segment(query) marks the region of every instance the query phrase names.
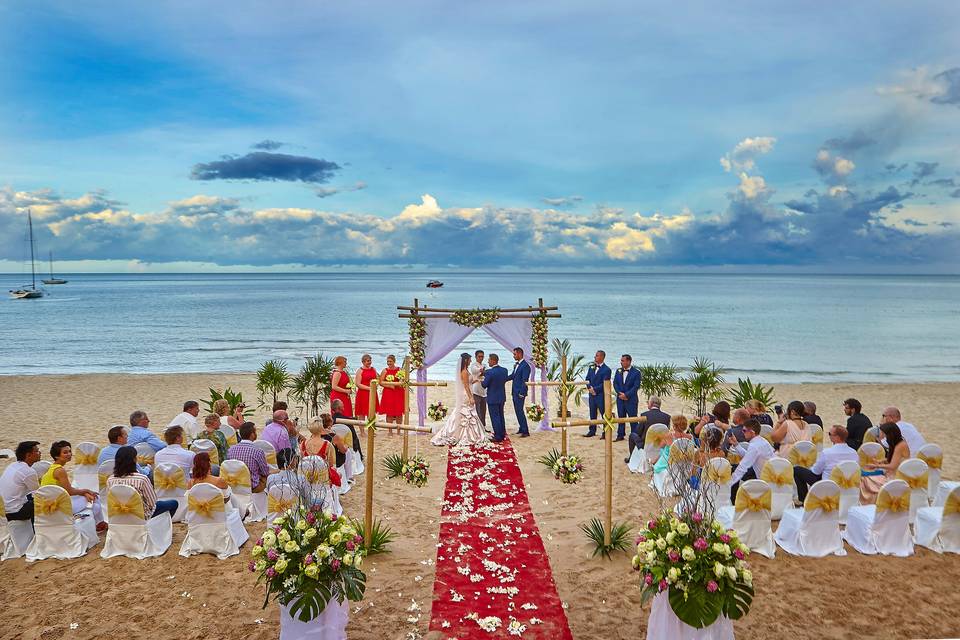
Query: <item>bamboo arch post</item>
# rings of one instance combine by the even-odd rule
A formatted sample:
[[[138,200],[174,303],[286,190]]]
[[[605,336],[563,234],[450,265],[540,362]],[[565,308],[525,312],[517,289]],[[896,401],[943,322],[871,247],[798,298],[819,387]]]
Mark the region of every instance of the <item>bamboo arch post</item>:
[[[531,387],[543,387],[550,388],[555,387],[559,388],[561,400],[560,411],[560,421],[566,421],[569,415],[568,405],[569,393],[570,387],[581,386],[586,386],[586,381],[569,381],[567,377],[567,358],[564,354],[561,358],[561,381],[531,381],[526,384]],[[568,437],[566,429],[561,429],[561,455],[567,455],[568,447]]]
[[[365,495],[364,540],[365,546],[369,550],[372,539],[372,520],[374,480],[375,443],[377,400],[377,379],[372,379],[370,383],[369,402],[367,416],[367,424],[371,425],[367,429],[367,455],[368,467],[366,471]]]

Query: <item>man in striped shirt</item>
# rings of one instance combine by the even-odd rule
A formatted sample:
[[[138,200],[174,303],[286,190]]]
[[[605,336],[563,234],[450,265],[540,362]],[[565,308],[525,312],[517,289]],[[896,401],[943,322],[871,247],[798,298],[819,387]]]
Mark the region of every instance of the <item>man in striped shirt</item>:
[[[228,459],[241,460],[247,467],[250,473],[252,492],[257,493],[264,491],[267,477],[271,472],[264,451],[253,444],[257,437],[255,424],[251,422],[246,422],[241,425],[239,432],[241,439],[239,443],[230,447],[227,453]]]

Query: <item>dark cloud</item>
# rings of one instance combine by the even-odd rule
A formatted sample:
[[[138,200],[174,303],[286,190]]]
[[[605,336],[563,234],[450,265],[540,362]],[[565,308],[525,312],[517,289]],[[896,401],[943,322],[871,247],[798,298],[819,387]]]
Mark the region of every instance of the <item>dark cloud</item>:
[[[960,198],[960,189],[957,189],[950,194],[950,197],[955,198]]]
[[[908,163],[896,164],[891,163],[884,166],[887,173],[891,174],[895,174],[903,171],[909,166]]]
[[[847,138],[840,137],[828,139],[822,146],[823,148],[836,151],[842,154],[851,154],[864,148],[876,144],[876,140],[861,130],[857,130]]]
[[[942,178],[934,180],[924,183],[928,186],[937,186],[951,188],[956,186],[954,178]]]
[[[284,146],[287,143],[268,139],[262,141],[251,145],[251,148],[261,150],[270,151],[274,151]]]
[[[334,162],[310,157],[264,152],[250,152],[244,156],[225,156],[220,160],[194,165],[190,177],[195,180],[246,180],[269,181],[297,181],[320,184],[328,182],[341,167]]]
[[[913,219],[909,218],[903,220],[903,224],[916,227],[924,227],[928,226],[928,223],[923,222]]]
[[[915,186],[920,183],[921,180],[934,174],[939,166],[939,162],[928,162],[920,161],[915,163],[913,178],[910,183],[911,186]]]
[[[578,195],[570,195],[572,196],[552,197],[544,197],[540,200],[546,204],[555,207],[566,207],[574,205],[583,201],[583,197]]]
[[[318,198],[326,198],[344,192],[359,191],[367,188],[367,184],[362,181],[358,181],[354,185],[338,187],[319,187],[313,188]]]
[[[930,101],[939,104],[951,104],[960,106],[960,67],[956,67],[944,71],[935,75],[933,79],[938,82],[942,83],[942,93],[931,97]]]

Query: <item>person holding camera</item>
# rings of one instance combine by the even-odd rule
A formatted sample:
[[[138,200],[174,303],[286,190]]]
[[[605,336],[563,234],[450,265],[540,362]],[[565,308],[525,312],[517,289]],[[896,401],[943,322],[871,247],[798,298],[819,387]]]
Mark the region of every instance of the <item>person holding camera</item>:
[[[786,414],[780,405],[776,406],[778,421],[770,435],[774,443],[779,443],[778,456],[786,458],[796,442],[811,440],[811,431],[808,424],[804,420],[805,408],[803,402],[794,400],[788,404]]]

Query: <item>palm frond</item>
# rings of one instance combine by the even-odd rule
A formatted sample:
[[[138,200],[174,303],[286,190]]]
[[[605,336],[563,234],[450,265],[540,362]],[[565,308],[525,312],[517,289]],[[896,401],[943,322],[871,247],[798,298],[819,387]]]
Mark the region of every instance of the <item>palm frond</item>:
[[[581,529],[593,545],[593,556],[600,555],[610,560],[613,551],[626,551],[630,543],[630,527],[624,523],[616,523],[612,525],[609,544],[605,544],[605,530],[604,523],[598,518],[594,518],[589,523],[581,525]]]
[[[384,458],[381,463],[384,468],[388,473],[388,478],[393,479],[391,478],[401,477],[403,472],[403,467],[407,461],[401,454],[393,454]]]
[[[552,474],[554,465],[561,456],[560,450],[554,448],[550,451],[537,459],[537,463],[541,464],[548,468]]]
[[[370,539],[370,543],[367,555],[371,556],[376,554],[389,552],[388,546],[393,542],[396,536],[394,532],[389,527],[384,525],[379,519],[375,519],[371,528]],[[368,539],[367,531],[365,531],[363,522],[357,521],[355,525],[363,539],[366,546]]]

